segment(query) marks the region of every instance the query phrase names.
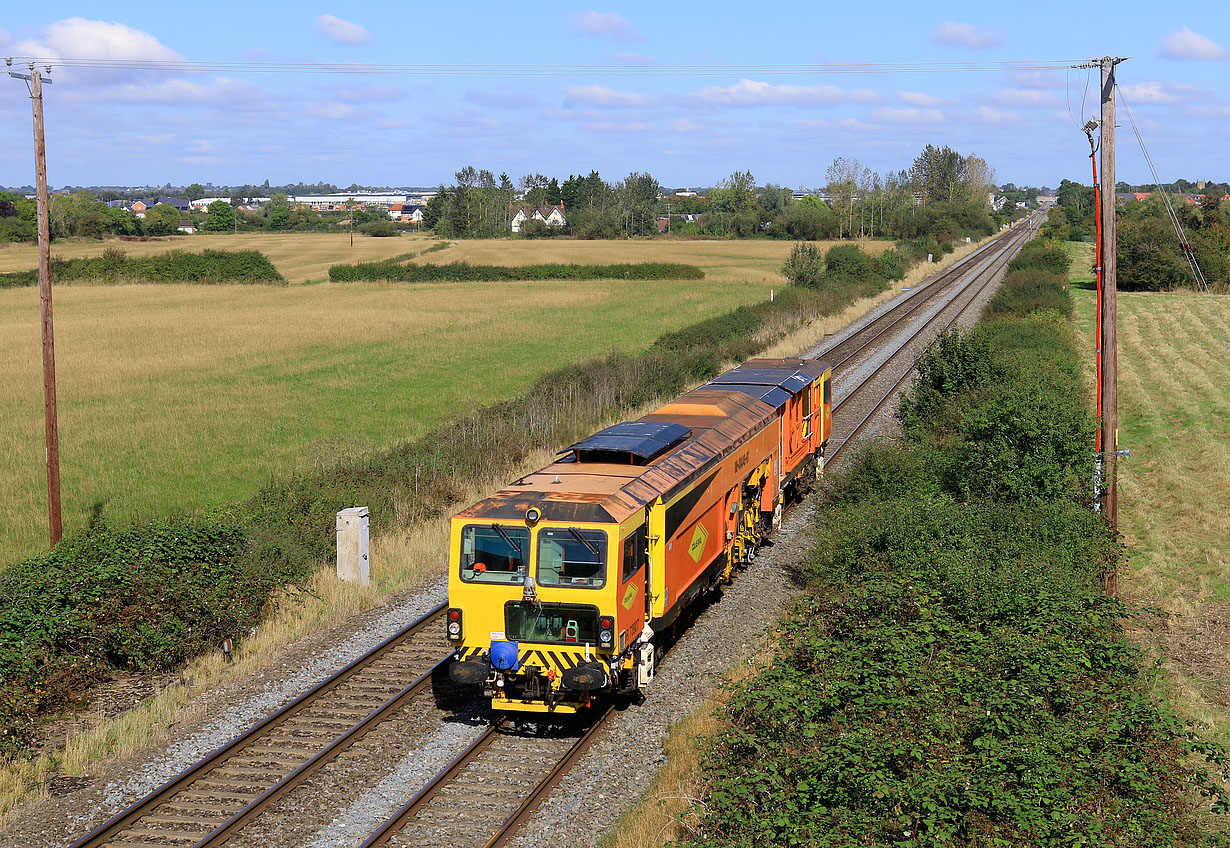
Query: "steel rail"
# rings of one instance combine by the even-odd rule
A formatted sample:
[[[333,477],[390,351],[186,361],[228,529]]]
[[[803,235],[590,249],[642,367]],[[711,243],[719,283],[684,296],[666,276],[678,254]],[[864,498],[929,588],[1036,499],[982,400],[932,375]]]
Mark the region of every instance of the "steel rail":
[[[393,836],[398,833],[405,824],[416,816],[437,793],[442,789],[462,770],[473,761],[492,743],[499,732],[503,720],[498,720],[491,723],[480,736],[475,739],[458,754],[427,784],[423,787],[363,843],[359,848],[377,848],[388,843]]]
[[[963,294],[967,292],[969,285],[939,310],[932,318],[925,322],[888,357],[871,375],[834,406],[833,414],[870,386],[875,378],[887,370],[899,354],[924,332],[942,319],[945,311]],[[913,362],[886,392],[836,447],[826,461],[832,463],[845,447],[857,437],[890,399],[894,397],[915,370]],[[986,274],[986,278],[968,300],[956,310],[941,332],[946,331],[971,307],[981,293],[1010,261],[1012,256]],[[1024,232],[1030,238],[1036,230],[1032,220]],[[928,350],[936,343],[934,338],[923,350]],[[1030,239],[1024,237],[1019,240],[1022,247]]]
[[[402,707],[423,690],[436,672],[452,662],[452,656],[447,656],[374,710],[336,739],[277,783],[267,789],[219,827],[192,847],[197,848],[221,846],[272,803],[298,786],[355,743],[382,721]]]
[[[547,795],[556,787],[571,768],[584,754],[596,739],[598,734],[616,714],[613,706],[608,702],[604,710],[593,722],[559,762],[540,780],[531,793],[521,804],[514,813],[505,820],[494,835],[484,844],[484,848],[497,848],[506,844],[516,832],[530,817]]]
[[[442,615],[447,605],[441,603],[398,632],[337,671],[268,716],[114,816],[72,844],[69,848],[98,848],[113,840],[123,831],[133,826],[143,817],[197,780],[205,776],[247,745],[279,727],[287,720],[341,685],[375,660],[423,629]]]

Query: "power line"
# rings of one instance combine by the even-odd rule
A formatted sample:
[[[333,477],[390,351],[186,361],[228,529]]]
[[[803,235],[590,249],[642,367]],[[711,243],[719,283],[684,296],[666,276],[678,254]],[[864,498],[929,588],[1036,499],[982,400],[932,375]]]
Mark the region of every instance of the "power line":
[[[435,64],[201,61],[180,60],[13,56],[8,59],[14,63],[67,68],[102,70],[134,70],[191,73],[424,76],[599,76],[638,77],[749,75],[782,76],[870,75],[916,73],[991,73],[1058,70],[1090,66],[1087,60],[1022,60],[966,62],[839,63],[833,64],[640,64],[636,65],[558,64],[543,65],[498,63],[484,64]]]

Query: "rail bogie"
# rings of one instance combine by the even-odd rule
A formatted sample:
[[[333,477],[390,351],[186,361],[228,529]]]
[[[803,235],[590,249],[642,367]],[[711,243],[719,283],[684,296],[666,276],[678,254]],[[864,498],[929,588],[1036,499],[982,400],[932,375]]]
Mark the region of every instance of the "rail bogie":
[[[478,685],[497,709],[535,713],[574,713],[605,693],[637,691],[652,681],[659,637],[703,591],[730,581],[738,567],[750,561],[780,520],[784,501],[809,491],[822,468],[831,415],[831,371],[819,361],[803,359],[753,359],[637,420],[616,424],[569,447],[556,461],[453,517],[450,541],[448,634],[457,658],[450,673],[455,681]]]

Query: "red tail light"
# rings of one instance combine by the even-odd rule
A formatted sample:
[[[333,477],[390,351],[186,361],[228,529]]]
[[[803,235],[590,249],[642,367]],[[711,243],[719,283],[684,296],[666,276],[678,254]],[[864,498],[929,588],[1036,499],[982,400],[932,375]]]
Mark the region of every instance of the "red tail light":
[[[447,636],[450,641],[461,641],[463,635],[462,618],[462,611],[458,608],[449,608],[447,612]]]
[[[614,647],[614,618],[606,615],[599,618],[599,628],[598,639],[600,647],[610,649]]]

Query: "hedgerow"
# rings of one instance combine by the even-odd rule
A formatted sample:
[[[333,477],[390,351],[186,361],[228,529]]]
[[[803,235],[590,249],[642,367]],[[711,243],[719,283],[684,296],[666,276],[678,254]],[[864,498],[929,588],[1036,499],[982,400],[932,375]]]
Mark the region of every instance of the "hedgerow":
[[[843,291],[794,291],[663,336],[642,354],[616,353],[548,372],[520,397],[462,415],[414,441],[312,471],[272,480],[244,502],[212,512],[112,530],[96,524],[88,533],[68,538],[50,554],[14,566],[0,575],[0,687],[0,750],[21,750],[39,713],[71,703],[89,683],[128,669],[165,669],[215,647],[222,638],[241,636],[287,588],[292,593],[334,555],[336,511],[355,505],[369,506],[374,533],[439,516],[480,478],[508,476],[535,451],[576,441],[604,420],[616,419],[645,404],[676,396],[692,383],[716,375],[722,362],[754,356],[770,340],[818,317],[841,310],[859,286]]]
[[[675,263],[631,263],[602,265],[568,264],[545,264],[518,266],[473,265],[467,262],[455,262],[442,265],[429,263],[419,264],[384,261],[376,262],[333,265],[329,271],[330,280],[336,282],[371,281],[436,282],[626,279],[631,280],[697,280],[705,278],[703,271],[698,266]]]
[[[1103,577],[1121,558],[1118,542],[1088,498],[1093,433],[1073,333],[1056,315],[1067,296],[1057,281],[1043,299],[1060,307],[1039,312],[1013,289],[1035,290],[1058,256],[1043,244],[1007,275],[1001,310],[969,335],[950,334],[920,360],[918,378],[901,406],[903,439],[864,451],[845,475],[824,485],[815,550],[800,571],[810,591],[784,621],[774,660],[732,691],[723,712],[727,724],[707,755],[708,786],[695,811],[700,826],[694,845],[1158,846],[1227,844],[1226,835],[1205,833],[1202,815],[1227,812],[1225,752],[1199,738],[1151,697],[1152,669],[1124,634],[1122,602],[1103,593]]]
[[[205,250],[197,253],[177,250],[141,257],[129,257],[119,248],[109,248],[99,257],[51,260],[51,278],[54,284],[67,284],[85,280],[115,284],[148,283],[243,284],[287,284],[285,279],[265,255],[256,250],[236,251]],[[0,274],[0,288],[11,288],[37,285],[38,275],[36,270]]]

